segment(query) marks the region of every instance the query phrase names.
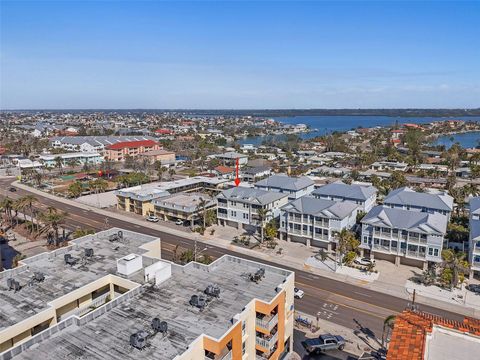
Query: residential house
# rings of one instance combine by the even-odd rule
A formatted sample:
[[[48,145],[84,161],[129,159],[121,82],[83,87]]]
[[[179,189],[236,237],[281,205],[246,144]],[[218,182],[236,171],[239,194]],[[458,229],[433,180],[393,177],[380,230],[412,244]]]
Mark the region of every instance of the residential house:
[[[41,154],[39,157],[39,161],[47,167],[56,167],[58,163],[63,167],[70,166],[75,166],[87,164],[95,165],[100,163],[104,161],[104,160],[100,153],[96,152],[72,152],[74,153],[52,154]],[[59,159],[59,162],[56,160]]]
[[[308,246],[324,247],[330,250],[335,239],[334,234],[344,229],[350,229],[355,225],[357,213],[359,206],[351,202],[338,202],[330,200],[320,199],[308,196],[304,196],[289,203],[281,208],[280,223],[280,238],[287,241],[300,242]]]
[[[235,152],[232,151],[221,154],[218,154],[214,156],[225,166],[235,167],[238,159],[238,163],[240,167],[246,165],[248,161],[248,156],[244,154],[242,154]]]
[[[271,168],[268,166],[257,166],[255,167],[250,167],[242,169],[241,174],[242,180],[251,183],[253,183],[265,178],[271,175]]]
[[[426,267],[429,262],[442,262],[441,254],[448,221],[447,216],[437,212],[431,213],[380,206],[376,206],[368,212],[362,220],[361,248],[367,256],[385,259],[393,262],[397,265],[401,263],[417,266]]]
[[[275,174],[267,178],[259,181],[255,183],[255,188],[273,192],[277,192],[281,193],[288,194],[289,200],[293,200],[309,194],[314,190],[314,181],[307,176],[295,177],[291,177],[285,174]]]
[[[377,194],[378,190],[374,187],[355,184],[349,185],[339,181],[321,186],[312,192],[313,196],[320,199],[326,199],[340,202],[344,202],[344,201],[353,203],[359,206],[360,210],[366,212],[370,211],[372,207],[376,205]]]
[[[408,164],[403,162],[389,161],[377,161],[372,164],[371,167],[372,170],[383,171],[398,171],[405,172],[408,168]]]
[[[453,197],[452,197],[443,191],[417,192],[408,187],[403,187],[392,191],[384,198],[384,205],[388,207],[431,213],[438,213],[446,215],[449,220],[454,204]]]

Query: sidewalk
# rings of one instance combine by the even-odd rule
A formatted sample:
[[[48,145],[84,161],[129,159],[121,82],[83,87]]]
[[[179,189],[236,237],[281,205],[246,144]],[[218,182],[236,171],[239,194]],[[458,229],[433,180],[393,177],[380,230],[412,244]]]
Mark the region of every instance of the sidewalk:
[[[221,237],[227,233],[230,240],[239,230],[230,227],[214,226],[215,234],[211,236],[208,230],[204,236],[197,233],[187,232],[156,223],[146,223],[143,219],[139,219],[116,212],[107,211],[49,194],[22,184],[16,181],[12,184],[24,190],[79,208],[105,216],[110,216],[114,214],[117,219],[135,224],[139,226],[152,228],[169,234],[212,245],[268,261],[276,263],[282,266],[286,265],[293,268],[361,287],[412,301],[412,296],[407,290],[404,284],[399,285],[391,282],[399,268],[391,268],[389,276],[382,275],[382,269],[378,280],[371,282],[359,280],[346,275],[320,269],[308,265],[304,261],[318,251],[314,248],[309,248],[301,244],[278,241],[278,247],[283,249],[282,255],[277,253],[278,249],[273,250],[264,248],[256,249],[249,249],[237,246]],[[428,297],[417,294],[416,303],[427,305],[469,316],[480,318],[480,308],[448,302],[441,299]]]

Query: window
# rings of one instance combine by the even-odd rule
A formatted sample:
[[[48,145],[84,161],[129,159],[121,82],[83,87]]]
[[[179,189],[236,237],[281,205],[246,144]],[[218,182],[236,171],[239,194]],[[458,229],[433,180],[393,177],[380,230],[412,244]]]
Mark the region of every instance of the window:
[[[236,217],[236,211],[231,211],[231,216]]]
[[[438,257],[439,255],[439,249],[434,249],[434,256]]]
[[[248,219],[249,217],[249,215],[245,213],[243,213],[243,217],[244,219]]]

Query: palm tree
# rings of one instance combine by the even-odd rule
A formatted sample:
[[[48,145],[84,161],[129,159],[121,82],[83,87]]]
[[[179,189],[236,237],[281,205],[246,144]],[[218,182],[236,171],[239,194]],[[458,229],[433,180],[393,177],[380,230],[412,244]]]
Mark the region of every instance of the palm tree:
[[[353,232],[346,229],[342,229],[338,234],[337,232],[337,237],[338,241],[337,248],[338,253],[340,254],[339,263],[341,266],[343,256],[347,253],[351,251],[355,251],[358,247],[359,246],[359,242],[356,238],[354,233]]]
[[[13,204],[13,200],[7,196],[1,201],[0,206],[3,210],[10,224],[12,223],[12,214]]]
[[[35,213],[33,207],[34,204],[39,202],[38,201],[38,200],[34,195],[30,194],[29,195],[25,195],[23,198],[26,205],[28,207],[32,223],[32,230],[34,230],[35,226]]]
[[[257,211],[257,215],[259,219],[260,224],[260,228],[261,234],[260,243],[263,243],[264,239],[264,231],[265,225],[264,223],[268,216],[271,210],[263,208],[259,208]]]
[[[81,195],[83,191],[83,187],[81,183],[77,181],[69,185],[68,190],[68,191],[70,195],[71,196],[75,198]]]
[[[63,212],[59,212],[56,208],[48,207],[47,212],[40,215],[40,217],[43,223],[43,227],[39,231],[38,235],[45,233],[50,233],[48,232],[53,231],[55,235],[55,244],[57,247],[59,240],[59,226],[64,224],[65,220],[69,213]]]
[[[391,331],[393,330],[396,317],[395,315],[391,315],[384,319],[383,327],[382,340],[382,347],[386,348],[386,342],[389,337]]]
[[[450,290],[457,286],[461,275],[468,274],[469,270],[469,265],[465,258],[466,258],[466,254],[462,252],[456,253],[451,249],[446,249],[442,251],[442,257],[443,261],[442,266],[444,270],[448,268],[451,272]]]
[[[176,173],[174,168],[170,168],[168,171],[168,173],[170,177],[170,179],[174,177],[172,176],[176,174],[174,173]]]
[[[57,168],[60,170],[60,174],[62,174],[63,162],[61,157],[58,156],[54,158],[55,166]]]
[[[205,228],[206,222],[206,213],[205,209],[206,209],[207,202],[203,197],[199,197],[199,202],[196,208],[196,209],[199,213],[201,210],[202,218],[202,227]]]

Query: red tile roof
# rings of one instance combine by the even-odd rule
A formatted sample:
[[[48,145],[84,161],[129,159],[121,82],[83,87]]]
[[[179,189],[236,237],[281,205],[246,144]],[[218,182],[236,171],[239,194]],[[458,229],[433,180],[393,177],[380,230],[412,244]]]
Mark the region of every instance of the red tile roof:
[[[160,145],[158,143],[152,140],[142,140],[138,141],[132,141],[120,142],[107,146],[107,149],[112,150],[118,150],[126,148],[150,147],[152,147],[156,145]]]
[[[396,316],[395,322],[387,355],[387,360],[424,360],[425,344],[427,333],[431,333],[434,325],[440,326],[454,330],[460,331],[465,333],[469,333],[476,336],[480,336],[480,320],[472,318],[465,318],[463,322],[455,321],[446,319],[439,316],[428,313],[406,310]]]
[[[215,167],[214,170],[222,174],[229,174],[234,172],[235,170],[234,168],[223,166],[220,165],[220,166]]]

